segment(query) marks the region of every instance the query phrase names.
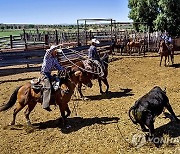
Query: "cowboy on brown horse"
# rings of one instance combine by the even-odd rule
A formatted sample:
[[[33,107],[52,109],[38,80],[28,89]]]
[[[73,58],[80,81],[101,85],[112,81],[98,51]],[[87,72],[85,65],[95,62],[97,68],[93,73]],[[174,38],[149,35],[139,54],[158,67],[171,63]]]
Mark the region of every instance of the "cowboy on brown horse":
[[[75,67],[78,69],[79,68],[85,72],[87,72],[87,78],[94,80],[94,79],[98,79],[98,81],[100,89],[100,93],[102,94],[104,93],[102,89],[102,82],[106,85],[106,89],[105,93],[107,94],[109,89],[109,86],[107,78],[108,72],[108,59],[109,57],[107,53],[106,52],[102,58],[101,57],[101,62],[103,66],[103,74],[104,74],[103,76],[99,74],[99,71],[92,69],[93,65],[91,62],[89,65],[88,60],[80,61],[75,63]],[[81,98],[83,99],[87,99],[88,98],[84,97],[81,90],[82,84],[80,81],[78,84],[78,90]]]
[[[91,39],[92,43],[89,49],[88,50],[88,60],[94,64],[95,64],[95,65],[98,71],[99,68],[98,74],[99,72],[99,77],[102,77],[103,79],[104,73],[103,66],[101,65],[103,65],[100,59],[100,56],[96,48],[96,45],[100,43],[97,39],[92,39],[92,41]]]
[[[44,88],[45,86],[43,93],[43,105],[42,103],[43,109],[44,109],[48,111],[52,111],[51,110],[49,106],[50,96],[51,96],[52,82],[51,84],[52,77],[51,73],[54,68],[55,68],[60,71],[62,70],[66,70],[59,64],[57,57],[57,48],[61,45],[54,46],[56,45],[53,45],[49,48],[51,49],[47,49],[44,57],[42,66],[41,70],[42,78],[44,82]],[[56,82],[56,86],[55,89],[56,91],[59,86],[60,82],[60,80]],[[58,77],[57,80],[59,79]]]
[[[27,124],[31,126],[31,122],[30,121],[29,116],[32,110],[33,110],[37,103],[42,103],[42,86],[37,86],[40,88],[34,88],[30,82],[27,82],[27,83],[17,88],[16,89],[12,94],[8,102],[0,107],[0,112],[8,110],[16,104],[16,106],[13,113],[13,119],[10,125],[14,125],[15,123],[17,113],[22,110],[26,105],[27,107],[27,108],[24,114],[27,121]],[[80,82],[88,86],[88,87],[92,87],[92,83],[90,79],[86,77],[86,73],[83,72],[76,68],[76,70],[73,66],[67,74],[67,78],[65,80],[63,85],[61,85],[61,88],[65,90],[66,87],[69,91],[68,93],[63,93],[60,89],[59,87],[57,91],[53,91],[51,94],[50,105],[58,105],[61,113],[63,124],[64,125],[65,125],[66,119],[70,114],[71,112],[68,106],[68,102],[70,101],[72,95],[73,95],[76,85]],[[67,112],[66,116],[65,112]]]
[[[161,64],[163,56],[165,56],[165,67],[166,65],[166,61],[168,57],[168,65],[169,63],[169,55],[171,58],[172,65],[174,62],[174,52],[173,48],[172,39],[166,31],[165,35],[162,36],[161,38],[162,38],[160,42],[160,46],[158,54],[159,53],[161,57],[160,64],[161,67]]]

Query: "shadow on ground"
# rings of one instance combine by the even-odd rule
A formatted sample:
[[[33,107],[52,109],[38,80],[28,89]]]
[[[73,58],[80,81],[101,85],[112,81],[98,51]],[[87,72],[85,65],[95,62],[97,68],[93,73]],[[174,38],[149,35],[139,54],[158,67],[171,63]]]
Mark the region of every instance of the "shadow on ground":
[[[67,126],[70,125],[70,127],[66,127],[62,126],[62,121],[61,119],[51,120],[50,120],[46,122],[44,122],[33,124],[33,126],[37,127],[39,130],[51,128],[60,128],[63,134],[64,133],[66,134],[77,131],[84,127],[90,126],[96,124],[105,125],[114,123],[118,123],[119,118],[117,117],[102,117],[86,118],[78,117],[74,117],[72,118],[68,118],[67,123],[68,123]]]
[[[87,96],[88,99],[93,100],[97,100],[108,99],[115,98],[126,97],[135,95],[132,93],[132,89],[119,89],[122,91],[116,92],[109,91],[108,94],[98,95],[91,96]]]
[[[180,121],[175,121],[171,114],[170,114],[166,112],[163,114],[166,116],[162,118],[167,118],[171,120],[170,122],[155,129],[155,136],[153,140],[150,141],[157,147],[162,147],[163,143],[164,144],[172,146],[178,144],[180,144]],[[179,117],[178,115],[177,117]]]
[[[180,68],[180,63],[176,64],[174,64],[169,67]]]

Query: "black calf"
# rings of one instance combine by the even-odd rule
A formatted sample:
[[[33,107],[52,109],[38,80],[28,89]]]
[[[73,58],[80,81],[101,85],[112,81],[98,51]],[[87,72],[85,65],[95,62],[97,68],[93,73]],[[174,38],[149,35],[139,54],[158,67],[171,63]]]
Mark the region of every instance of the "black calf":
[[[149,131],[150,136],[153,136],[154,134],[154,122],[155,118],[161,114],[164,108],[165,107],[172,115],[176,121],[179,121],[172,109],[171,105],[169,104],[169,100],[167,96],[166,97],[166,92],[161,89],[161,88],[157,86],[155,87],[142,97],[136,101],[134,106],[130,108],[129,112],[129,116],[133,123],[135,124],[139,123],[143,131]],[[134,118],[134,120],[131,114],[132,111]]]

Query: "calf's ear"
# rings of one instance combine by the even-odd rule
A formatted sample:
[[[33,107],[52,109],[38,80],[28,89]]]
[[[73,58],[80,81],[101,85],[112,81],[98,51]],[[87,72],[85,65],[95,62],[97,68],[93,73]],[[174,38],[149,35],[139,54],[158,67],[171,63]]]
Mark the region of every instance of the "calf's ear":
[[[163,87],[162,90],[165,94],[166,92],[166,87]]]

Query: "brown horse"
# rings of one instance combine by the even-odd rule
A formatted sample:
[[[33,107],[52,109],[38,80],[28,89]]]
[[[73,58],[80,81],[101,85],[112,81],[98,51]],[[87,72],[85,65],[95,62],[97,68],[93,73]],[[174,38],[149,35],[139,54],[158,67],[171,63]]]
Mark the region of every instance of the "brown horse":
[[[160,61],[160,67],[162,62],[163,56],[165,57],[165,64],[164,64],[166,67],[166,61],[168,57],[168,66],[169,64],[169,55],[171,58],[172,65],[174,62],[174,58],[173,45],[171,48],[171,44],[169,48],[168,47],[163,39],[162,41],[161,39],[160,44],[159,53],[161,58]]]
[[[127,47],[127,52],[130,56],[132,52],[137,50],[139,55],[140,55],[140,54],[143,49],[144,39],[140,39],[139,41],[132,41],[128,40]]]
[[[122,56],[123,51],[125,48],[127,44],[127,41],[124,39],[115,39],[110,47],[111,52],[114,53],[115,49],[117,49],[117,54],[119,52]]]
[[[99,75],[95,73],[91,72],[87,72],[88,74],[88,76],[87,77],[92,80],[97,79],[99,84],[100,89],[100,93],[102,94],[104,93],[102,89],[102,82],[106,85],[106,89],[105,93],[107,94],[109,89],[109,86],[107,78],[108,72],[108,58],[109,58],[108,54],[105,53],[103,57],[102,56],[101,61],[104,67],[104,75],[103,77],[99,77]],[[85,97],[84,96],[81,91],[82,85],[84,83],[80,82],[78,84],[78,91],[80,95],[81,99],[88,99]],[[85,68],[85,67],[82,61],[80,61],[76,63],[76,67],[78,68],[82,68],[85,72],[86,71]]]
[[[16,102],[16,108],[14,109],[13,118],[12,122],[9,124],[14,126],[17,113],[22,110],[26,105],[27,107],[27,108],[25,112],[25,117],[27,121],[27,124],[31,126],[31,122],[30,121],[29,116],[32,110],[33,110],[37,103],[42,103],[41,94],[42,93],[41,91],[37,91],[31,88],[31,83],[29,82],[25,84],[24,85],[17,88],[16,89],[11,96],[10,99],[7,104],[2,105],[0,108],[0,112],[3,111],[7,110],[13,106]],[[50,101],[50,105],[55,105],[56,103],[59,107],[62,118],[63,124],[64,126],[66,118],[70,115],[71,112],[68,106],[68,102],[69,102],[76,86],[79,82],[80,82],[90,87],[92,87],[92,84],[90,79],[86,77],[86,73],[81,72],[80,70],[76,71],[75,72],[73,66],[68,74],[68,77],[66,81],[61,87],[62,89],[62,86],[68,87],[69,91],[69,93],[64,93],[59,89],[56,91],[52,92],[51,100]],[[67,114],[65,116],[65,112],[66,110]]]

